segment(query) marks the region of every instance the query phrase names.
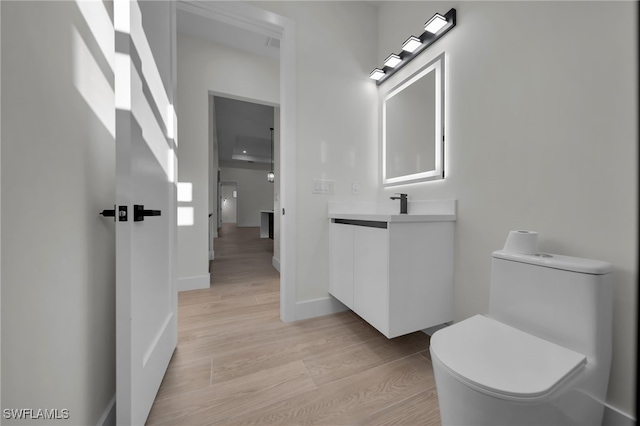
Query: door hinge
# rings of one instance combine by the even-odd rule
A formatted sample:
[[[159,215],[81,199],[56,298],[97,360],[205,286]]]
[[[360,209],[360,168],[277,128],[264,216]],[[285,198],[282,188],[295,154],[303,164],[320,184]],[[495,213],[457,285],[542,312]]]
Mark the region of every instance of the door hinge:
[[[282,208],[282,215],[285,215],[285,208]]]

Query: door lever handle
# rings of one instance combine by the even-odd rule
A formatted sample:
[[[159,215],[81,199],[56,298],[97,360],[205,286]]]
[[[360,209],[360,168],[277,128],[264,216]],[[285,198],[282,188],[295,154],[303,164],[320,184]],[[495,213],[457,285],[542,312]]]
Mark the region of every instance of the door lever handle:
[[[127,206],[119,206],[117,215],[116,214],[116,207],[114,204],[114,209],[112,210],[108,210],[106,209],[99,213],[101,215],[104,217],[113,217],[114,219],[114,223],[116,220],[116,215],[118,217],[119,221],[127,221]]]
[[[114,204],[114,209],[110,210],[106,210],[106,209],[99,213],[101,215],[104,217],[114,217],[114,222],[115,220],[115,206]]]
[[[159,210],[146,210],[144,209],[144,205],[134,205],[134,222],[143,221],[145,216],[161,216],[161,211]]]

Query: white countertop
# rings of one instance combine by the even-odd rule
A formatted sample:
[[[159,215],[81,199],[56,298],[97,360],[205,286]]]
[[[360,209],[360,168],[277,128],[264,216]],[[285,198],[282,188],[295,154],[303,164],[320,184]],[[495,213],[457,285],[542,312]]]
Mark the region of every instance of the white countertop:
[[[331,219],[361,220],[366,221],[375,221],[393,223],[431,222],[436,221],[456,221],[456,214],[402,214],[354,213],[331,213],[327,216]]]
[[[385,201],[381,203],[376,203],[366,202],[362,203],[332,202],[328,202],[328,215],[329,219],[338,219],[372,221],[395,223],[409,223],[424,222],[447,221],[456,221],[457,217],[457,201],[453,199],[444,199],[440,200],[409,200],[408,209],[409,214],[399,214],[399,203],[395,202]]]

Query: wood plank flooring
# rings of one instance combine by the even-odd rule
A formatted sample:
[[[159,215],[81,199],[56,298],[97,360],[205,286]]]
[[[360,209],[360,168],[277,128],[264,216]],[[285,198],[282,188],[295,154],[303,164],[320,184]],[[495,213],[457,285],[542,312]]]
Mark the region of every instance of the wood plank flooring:
[[[212,286],[208,289],[179,293],[179,339],[178,344],[147,421],[147,425],[243,425],[247,424],[390,425],[440,425],[438,402],[428,349],[429,337],[419,332],[389,340],[352,312],[346,312],[290,323],[282,323],[279,318],[279,274],[272,266],[273,240],[259,238],[259,228],[237,228],[231,224],[225,224],[215,242],[216,259],[211,264]]]

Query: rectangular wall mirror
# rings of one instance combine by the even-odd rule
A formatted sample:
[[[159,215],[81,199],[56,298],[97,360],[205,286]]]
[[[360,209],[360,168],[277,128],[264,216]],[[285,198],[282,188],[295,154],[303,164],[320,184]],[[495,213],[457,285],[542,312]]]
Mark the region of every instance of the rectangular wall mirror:
[[[445,54],[443,53],[383,95],[381,105],[381,172],[383,185],[387,186],[440,179],[444,179],[444,86]]]

